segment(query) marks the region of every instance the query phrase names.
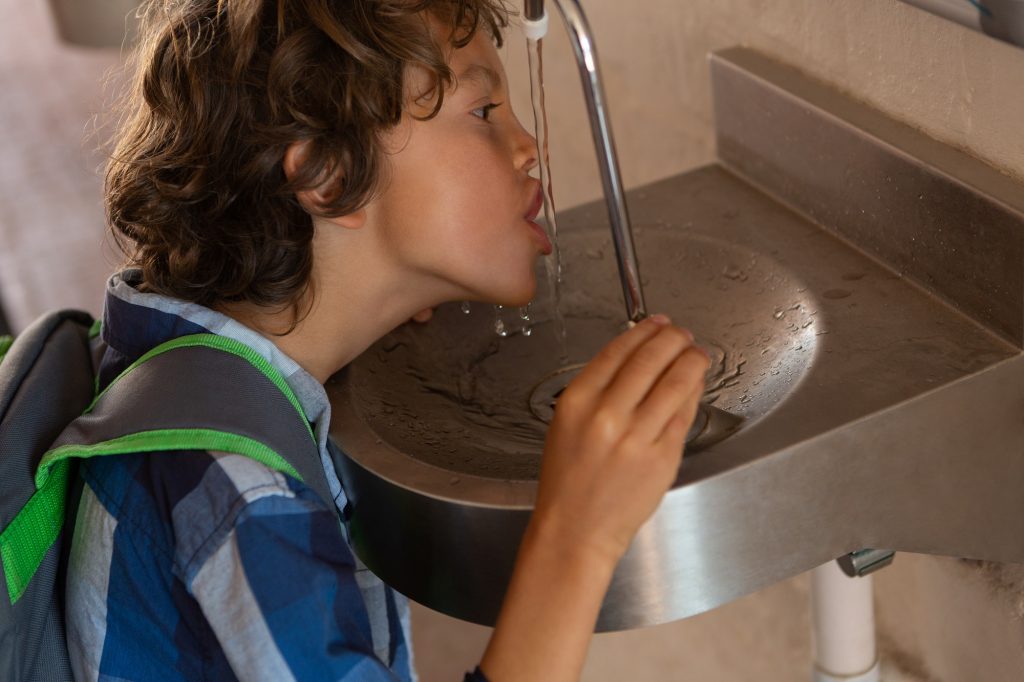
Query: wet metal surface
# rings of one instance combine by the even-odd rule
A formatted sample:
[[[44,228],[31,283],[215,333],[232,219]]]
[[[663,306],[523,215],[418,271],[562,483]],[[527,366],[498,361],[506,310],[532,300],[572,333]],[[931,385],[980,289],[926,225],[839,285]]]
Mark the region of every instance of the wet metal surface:
[[[883,260],[901,251],[850,242],[859,232],[839,232],[791,209],[809,190],[791,180],[773,196],[720,166],[708,166],[628,193],[649,308],[687,326],[714,357],[705,401],[744,418],[731,436],[685,458],[676,483],[621,562],[605,600],[597,629],[614,631],[691,616],[852,551],[868,547],[1024,562],[1024,361],[1006,317],[1021,296],[1013,276],[991,286],[989,308],[975,305],[982,279],[928,289],[921,276],[949,260],[948,244],[969,245],[972,238],[961,234],[915,240],[916,271]],[[429,324],[403,326],[374,346],[327,386],[333,405],[332,435],[348,454],[338,462],[354,508],[352,527],[357,549],[366,564],[402,592],[438,610],[476,622],[493,623],[533,501],[545,425],[530,402],[538,385],[563,366],[543,299],[537,301],[533,336],[494,337],[489,314],[462,315],[457,305],[443,306]],[[565,262],[564,308],[569,329],[569,365],[583,363],[621,329],[621,294],[603,205],[594,203],[558,215]],[[904,211],[886,239],[902,244],[900,234],[930,235]],[[1024,220],[987,234],[1012,243],[1024,232]],[[751,96],[770,98],[759,77],[751,80]],[[970,230],[976,223],[953,221],[944,230]],[[850,124],[818,112],[844,131]],[[776,82],[777,98],[793,94]]]
[[[1020,346],[1024,340],[1024,192],[1010,177],[959,150],[938,143],[924,134],[791,69],[746,49],[734,48],[718,54],[712,61],[718,152],[723,164],[801,211],[820,225],[851,241],[901,275],[910,278]]]
[[[386,441],[419,460],[453,471],[501,479],[536,480],[547,422],[537,414],[535,390],[552,375],[580,365],[624,329],[614,255],[607,230],[571,229],[563,231],[563,309],[568,331],[569,363],[560,363],[560,346],[545,291],[541,291],[534,309],[533,334],[498,337],[492,332],[488,310],[464,316],[455,304],[439,308],[431,325],[406,325],[385,338],[348,370],[363,420]],[[704,401],[750,421],[767,413],[811,366],[817,344],[819,304],[806,286],[768,254],[759,255],[714,236],[689,232],[666,225],[650,225],[636,230],[638,250],[650,275],[647,298],[678,322],[690,328],[713,357]]]

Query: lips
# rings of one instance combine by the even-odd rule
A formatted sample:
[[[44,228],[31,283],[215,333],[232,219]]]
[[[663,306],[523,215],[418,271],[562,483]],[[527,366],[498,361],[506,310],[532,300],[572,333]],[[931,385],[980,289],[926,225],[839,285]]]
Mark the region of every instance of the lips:
[[[543,193],[540,184],[537,183],[534,198],[526,215],[526,219],[530,221],[534,221],[543,207]]]
[[[548,236],[542,227],[536,222],[536,218],[539,214],[543,206],[543,195],[540,184],[537,183],[534,198],[527,213],[524,217],[530,227],[533,231],[544,255],[549,255],[553,252],[553,247]]]

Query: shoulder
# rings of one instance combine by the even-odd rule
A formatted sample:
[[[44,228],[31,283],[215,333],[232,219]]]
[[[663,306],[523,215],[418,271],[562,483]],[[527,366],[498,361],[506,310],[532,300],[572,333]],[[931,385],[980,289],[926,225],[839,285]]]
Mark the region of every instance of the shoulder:
[[[84,461],[82,478],[109,515],[162,545],[173,555],[175,570],[186,582],[239,525],[249,517],[269,514],[293,516],[329,513],[327,507],[309,487],[292,477],[276,471],[246,456],[218,451],[182,450],[111,456]]]

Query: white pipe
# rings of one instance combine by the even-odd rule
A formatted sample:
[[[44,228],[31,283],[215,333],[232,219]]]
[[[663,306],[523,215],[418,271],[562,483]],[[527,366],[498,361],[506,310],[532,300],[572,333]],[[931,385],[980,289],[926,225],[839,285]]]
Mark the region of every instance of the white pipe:
[[[844,574],[834,560],[813,570],[811,598],[815,657],[813,672],[813,682],[879,682],[879,660],[876,651],[872,576],[850,578]]]

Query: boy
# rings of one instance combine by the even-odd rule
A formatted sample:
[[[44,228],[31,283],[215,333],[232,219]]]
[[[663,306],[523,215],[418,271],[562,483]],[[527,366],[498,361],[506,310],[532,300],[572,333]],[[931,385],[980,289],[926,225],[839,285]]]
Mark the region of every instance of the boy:
[[[362,567],[350,551],[339,515],[347,500],[326,451],[330,408],[321,384],[394,326],[446,300],[478,300],[513,306],[526,304],[535,293],[534,262],[552,247],[533,220],[540,211],[535,142],[512,114],[498,54],[507,11],[495,0],[158,0],[146,4],[135,91],[106,177],[108,218],[133,267],[111,277],[105,305],[100,387],[158,343],[186,334],[208,331],[241,341],[268,359],[290,384],[315,432],[334,500],[323,500],[302,483],[246,458],[217,452],[144,453],[86,460],[67,580],[68,640],[78,679],[326,679],[371,680],[414,679],[406,602]],[[688,334],[656,315],[608,344],[564,393],[546,443],[537,502],[496,628],[478,669],[466,677],[478,680],[576,680],[613,568],[676,476],[686,432],[693,419],[709,360]]]

